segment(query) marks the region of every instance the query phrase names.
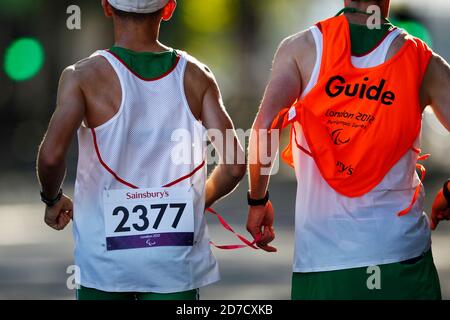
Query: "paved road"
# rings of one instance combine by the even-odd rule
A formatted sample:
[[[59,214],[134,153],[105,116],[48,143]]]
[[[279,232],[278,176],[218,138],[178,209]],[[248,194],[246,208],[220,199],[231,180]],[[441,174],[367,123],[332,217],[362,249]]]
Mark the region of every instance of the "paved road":
[[[66,268],[72,264],[72,252],[73,246],[70,229],[60,232],[53,231],[44,226],[42,219],[42,207],[37,200],[32,183],[15,179],[5,185],[5,179],[1,179],[0,200],[0,299],[74,299],[74,292],[66,288]],[[214,251],[221,265],[222,281],[201,291],[202,299],[288,299],[289,297],[293,243],[293,222],[292,207],[295,182],[274,182],[271,189],[277,213],[277,239],[275,243],[280,251],[274,255],[248,249],[237,251]],[[433,246],[435,257],[441,280],[444,297],[450,299],[450,224],[441,229],[433,235]],[[247,187],[244,183],[225,203],[218,206],[218,210],[224,213],[232,225],[240,232],[245,233],[243,226],[245,222],[245,194]],[[235,242],[231,235],[220,228],[214,217],[208,217],[210,233],[215,241],[219,243]],[[430,195],[439,187],[437,183],[430,188]],[[15,184],[21,184],[17,190]]]

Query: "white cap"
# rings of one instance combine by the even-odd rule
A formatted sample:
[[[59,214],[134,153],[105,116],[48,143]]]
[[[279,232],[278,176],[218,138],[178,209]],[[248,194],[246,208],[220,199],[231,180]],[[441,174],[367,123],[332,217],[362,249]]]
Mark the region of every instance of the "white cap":
[[[152,13],[157,11],[161,9],[166,6],[169,0],[108,0],[109,4],[116,9],[127,12],[140,13]]]

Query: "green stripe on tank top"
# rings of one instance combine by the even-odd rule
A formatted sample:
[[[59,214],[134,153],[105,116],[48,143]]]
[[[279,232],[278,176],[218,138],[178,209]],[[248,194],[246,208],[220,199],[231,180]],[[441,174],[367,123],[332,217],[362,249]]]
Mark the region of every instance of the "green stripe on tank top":
[[[121,47],[114,46],[109,50],[121,59],[130,69],[141,77],[149,79],[160,77],[172,69],[177,61],[177,53],[174,49],[164,52],[137,52]]]

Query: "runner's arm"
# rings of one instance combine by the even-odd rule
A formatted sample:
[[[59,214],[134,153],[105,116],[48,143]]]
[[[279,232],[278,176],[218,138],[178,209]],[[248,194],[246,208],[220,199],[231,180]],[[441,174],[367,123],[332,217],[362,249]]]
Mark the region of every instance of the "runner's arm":
[[[72,140],[84,117],[85,111],[85,104],[84,97],[80,88],[78,82],[74,68],[69,67],[62,73],[58,89],[57,106],[51,120],[46,134],[38,152],[37,167],[38,178],[45,196],[50,199],[54,199],[58,193],[65,177],[66,169],[66,156]]]
[[[426,97],[427,104],[431,106],[438,119],[449,132],[450,130],[450,66],[443,58],[436,54],[434,54],[431,59],[423,83],[423,87]]]
[[[207,208],[211,206],[217,201],[232,192],[237,186],[245,174],[246,170],[246,164],[244,151],[237,137],[232,121],[227,112],[224,106],[220,90],[212,73],[208,70],[206,74],[208,83],[207,88],[203,96],[202,109],[202,120],[204,125],[209,131],[211,141],[220,158],[220,162],[215,168],[206,183],[206,198],[205,203]],[[227,140],[227,136],[233,138]],[[233,143],[226,143],[231,140]]]
[[[426,105],[430,105],[432,108],[438,119],[447,130],[450,131],[450,66],[443,58],[436,54],[434,54],[431,59],[425,75],[422,87],[422,92],[425,96]],[[433,203],[430,222],[430,228],[435,231],[440,221],[450,219],[450,212],[449,205],[444,197],[442,189],[437,194]]]
[[[278,150],[278,140],[276,146],[270,145],[271,135],[267,132],[271,127],[273,121],[282,108],[292,105],[300,95],[302,82],[298,66],[294,57],[294,49],[290,40],[286,39],[280,46],[277,52],[274,60],[272,73],[259,112],[253,125],[249,148],[249,172],[250,196],[254,199],[262,199],[266,194],[269,182],[269,174],[262,174],[262,169],[269,173],[277,153],[271,150]],[[247,224],[247,229],[255,239],[261,238],[257,243],[260,248],[268,252],[275,252],[276,249],[268,244],[275,239],[275,234],[273,228],[274,212],[270,200],[265,207],[261,206],[253,206],[249,208]],[[269,163],[262,163],[259,155],[267,156],[270,160]]]
[[[274,160],[276,156],[276,152],[267,153],[270,148],[276,151],[278,146],[270,146],[270,134],[266,132],[271,128],[272,123],[281,109],[292,105],[299,96],[301,92],[301,78],[298,67],[293,55],[291,45],[289,40],[285,40],[280,46],[275,56],[271,76],[259,111],[253,125],[249,148],[249,167],[250,189],[252,198],[256,199],[260,199],[265,196],[270,176],[261,174],[262,169],[272,168]],[[261,163],[259,155],[270,155],[270,163],[266,164]],[[262,136],[264,139],[257,139]]]

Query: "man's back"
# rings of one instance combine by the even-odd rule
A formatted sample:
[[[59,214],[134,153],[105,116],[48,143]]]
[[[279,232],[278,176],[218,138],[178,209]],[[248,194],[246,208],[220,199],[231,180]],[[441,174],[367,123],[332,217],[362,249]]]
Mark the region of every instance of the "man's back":
[[[423,211],[423,191],[419,196],[418,202],[411,210],[409,219],[402,221],[394,214],[408,206],[420,181],[414,172],[417,155],[411,148],[373,190],[361,197],[348,198],[332,189],[323,177],[314,160],[294,146],[298,145],[307,152],[311,152],[302,127],[298,124],[294,124],[293,153],[298,182],[296,212],[296,221],[297,234],[294,270],[300,272],[325,271],[342,268],[348,268],[394,262],[418,256],[430,247],[430,234]],[[320,24],[303,33],[287,39],[285,44],[302,77],[302,88],[301,99],[305,98],[318,83],[321,75],[328,72],[323,62],[327,58],[324,54],[334,54],[325,50],[326,40],[322,33],[322,28]],[[352,56],[353,68],[367,68],[380,66],[398,54],[406,42],[407,34],[394,29],[365,56]],[[355,112],[357,105],[345,109],[350,113]],[[314,56],[314,60],[305,62],[302,57]],[[415,143],[416,148],[420,148],[420,140]],[[380,231],[384,233],[383,238],[379,238]],[[335,120],[344,120],[336,115]],[[333,201],[321,201],[328,198]],[[412,114],[416,111],[409,109]],[[410,235],[405,239],[406,234]]]
[[[173,65],[163,74],[154,78],[144,78],[134,72],[124,60],[109,51],[102,50],[96,53],[110,64],[114,74],[107,68],[95,69],[96,65],[91,65],[91,70],[84,69],[84,77],[94,69],[93,78],[85,77],[86,81],[95,88],[85,96],[87,115],[93,115],[95,120],[109,114],[105,122],[90,128],[81,125],[78,133],[79,154],[74,206],[75,262],[83,271],[82,286],[113,292],[180,292],[194,289],[219,280],[217,264],[211,253],[204,215],[206,178],[204,128],[193,115],[185,96],[185,74],[189,56],[180,52]],[[106,88],[115,82],[107,81],[108,76],[119,83],[120,100],[109,101]],[[155,196],[161,202],[147,206],[144,199]],[[174,190],[183,190],[191,200],[186,200]],[[121,200],[118,191],[126,193],[126,199]],[[97,112],[100,103],[107,104]],[[94,82],[105,80],[100,86]],[[155,217],[159,206],[162,211]],[[139,284],[134,280],[138,274]],[[177,206],[182,208],[177,215]],[[131,277],[128,270],[134,270]],[[151,274],[145,271],[152,268]],[[174,274],[184,275],[177,278]],[[109,274],[105,279],[102,274]]]

